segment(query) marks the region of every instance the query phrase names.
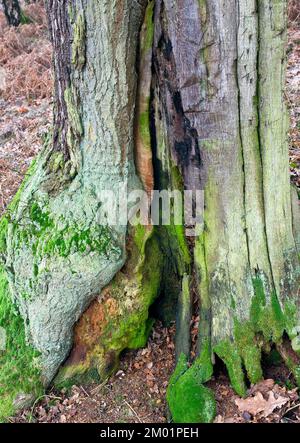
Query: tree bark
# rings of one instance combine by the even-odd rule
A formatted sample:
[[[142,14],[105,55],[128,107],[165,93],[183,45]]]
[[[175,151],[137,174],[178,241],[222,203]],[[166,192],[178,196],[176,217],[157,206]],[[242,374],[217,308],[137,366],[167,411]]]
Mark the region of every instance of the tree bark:
[[[2,0],[2,3],[4,11],[7,21],[10,26],[14,26],[16,27],[20,25],[22,16],[21,11],[20,5],[18,0]]]
[[[177,365],[169,385],[167,396],[174,422],[211,421],[216,411],[212,393],[204,384],[212,377],[214,355],[218,355],[226,364],[232,385],[240,396],[246,392],[245,376],[253,383],[262,378],[261,354],[276,345],[299,381],[299,216],[299,204],[291,191],[288,171],[287,116],[283,93],[285,76],[286,2],[282,0],[212,0],[100,1],[74,0],[67,2],[47,0],[51,36],[54,48],[55,96],[53,141],[42,152],[0,226],[0,251],[2,259],[0,278],[0,325],[6,328],[10,344],[1,364],[7,374],[16,346],[16,328],[8,325],[15,309],[19,311],[17,327],[22,329],[16,368],[23,367],[24,378],[11,390],[11,378],[5,378],[0,395],[5,398],[6,410],[0,408],[0,417],[6,415],[16,393],[31,392],[33,386],[48,385],[57,373],[56,381],[59,385],[107,376],[116,368],[121,350],[144,346],[151,326],[149,308],[159,296],[156,308],[164,319],[177,317],[176,349]],[[203,190],[205,198],[204,229],[192,240],[183,226],[177,226],[174,219],[169,226],[127,226],[119,221],[113,226],[105,224],[105,212],[100,203],[101,190],[109,189],[116,194],[125,181],[131,189],[160,190]],[[199,303],[198,357],[193,361],[190,354],[190,323],[195,295]]]

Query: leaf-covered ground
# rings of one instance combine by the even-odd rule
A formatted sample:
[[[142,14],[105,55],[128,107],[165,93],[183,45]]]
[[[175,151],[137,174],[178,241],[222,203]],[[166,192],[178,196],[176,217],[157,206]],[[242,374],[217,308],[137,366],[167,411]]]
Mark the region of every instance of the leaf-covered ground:
[[[25,12],[33,18],[33,23],[16,29],[8,29],[2,13],[0,13],[0,217],[17,190],[32,159],[41,148],[44,137],[52,125],[51,98],[52,82],[50,62],[51,56],[51,46],[47,38],[46,21],[43,8],[37,4],[28,6]],[[22,411],[9,421],[16,422],[96,422],[101,423],[128,422],[161,423],[169,420],[165,398],[167,383],[174,367],[174,326],[165,329],[158,321],[146,348],[124,354],[121,360],[120,368],[116,375],[102,385],[84,386],[74,386],[70,392],[51,390],[30,408]],[[231,387],[225,370],[221,363],[216,364],[216,374],[209,384],[215,393],[218,408],[216,422],[300,422],[300,401],[292,376],[282,363],[275,358],[266,360],[264,365],[265,380],[257,385],[249,387],[247,399],[241,399],[236,396]],[[291,116],[290,149],[291,177],[300,188],[300,6],[298,0],[291,0],[289,39],[288,51],[289,57],[286,94]],[[192,336],[195,342],[197,334],[198,317],[195,317],[192,326]]]

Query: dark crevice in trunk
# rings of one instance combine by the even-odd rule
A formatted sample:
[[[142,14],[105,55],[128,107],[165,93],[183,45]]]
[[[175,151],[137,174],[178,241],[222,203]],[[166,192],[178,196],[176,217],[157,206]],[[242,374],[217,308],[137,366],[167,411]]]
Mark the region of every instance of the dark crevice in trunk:
[[[150,93],[150,106],[149,110],[150,114],[150,122],[149,120],[150,128],[150,137],[152,154],[152,158],[154,177],[154,189],[160,189],[160,185],[161,175],[160,177],[161,168],[160,161],[159,163],[157,152],[157,145],[156,126],[156,122],[154,102],[155,98],[154,81],[153,82],[155,72],[153,64],[153,59],[151,68],[152,72],[152,83]]]
[[[172,49],[172,45],[167,35],[164,34],[165,30],[163,30],[163,34],[160,39],[158,45],[154,52],[154,64],[156,80],[160,95],[160,100],[167,124],[168,138],[171,150],[170,155],[175,159],[176,165],[180,170],[183,177],[185,189],[197,189],[200,181],[200,175],[201,161],[197,130],[191,126],[189,119],[185,115],[182,104],[181,94],[176,74],[176,67]],[[198,177],[194,177],[194,171],[198,171]]]
[[[166,189],[193,190],[199,189],[200,183],[201,157],[197,131],[192,126],[184,111],[172,43],[169,37],[165,17],[164,2],[157,3],[155,30],[155,42],[153,50],[152,71],[152,84],[150,100],[150,122],[151,144],[153,156],[154,177],[155,189],[160,190]],[[158,228],[162,250],[166,260],[163,275],[163,282],[161,295],[153,307],[153,311],[167,323],[176,318],[177,327],[176,342],[176,358],[182,352],[190,358],[191,342],[191,319],[195,312],[192,294],[198,294],[196,276],[190,271],[194,268],[193,259],[195,243],[186,239],[191,260],[184,272],[178,262],[178,249],[177,240],[167,228],[162,226]],[[160,152],[162,148],[159,143],[158,131],[162,131],[162,127],[167,132],[164,134],[165,152]],[[171,166],[166,167],[161,160],[165,155]],[[173,177],[174,169],[178,170],[176,176],[180,177],[180,183]]]
[[[287,333],[284,333],[283,337],[281,342],[276,345],[276,349],[283,361],[287,368],[291,371],[290,375],[293,383],[299,386],[300,382],[299,367],[300,369],[300,359],[299,352],[297,352],[293,349],[291,340]]]

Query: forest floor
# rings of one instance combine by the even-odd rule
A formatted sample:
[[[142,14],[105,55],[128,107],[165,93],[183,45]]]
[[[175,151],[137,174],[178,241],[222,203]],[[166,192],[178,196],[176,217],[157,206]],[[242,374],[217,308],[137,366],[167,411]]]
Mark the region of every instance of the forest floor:
[[[37,5],[26,6],[26,13],[33,19],[33,23],[11,30],[7,26],[3,15],[0,11],[0,216],[5,210],[19,186],[31,161],[42,147],[44,138],[51,128],[52,120],[52,105],[51,46],[48,40],[45,15],[42,7]],[[91,423],[130,423],[134,422],[151,423],[163,423],[169,420],[165,397],[169,378],[174,368],[174,344],[175,326],[165,328],[157,321],[146,348],[136,351],[127,352],[123,354],[118,372],[102,385],[75,386],[69,391],[52,389],[29,409],[21,411],[11,422],[60,423],[80,422]],[[207,384],[214,390],[217,403],[217,423],[274,422],[300,422],[300,399],[291,374],[280,361],[264,359],[264,372],[265,380],[254,386],[249,386],[247,399],[240,399],[231,388],[226,371],[219,361],[213,379]],[[297,0],[291,0],[288,52],[289,56],[286,95],[291,114],[290,153],[291,177],[295,184],[300,188],[300,14],[298,9],[292,10],[292,4],[297,5]],[[194,318],[194,330],[192,336],[196,337],[197,318]]]

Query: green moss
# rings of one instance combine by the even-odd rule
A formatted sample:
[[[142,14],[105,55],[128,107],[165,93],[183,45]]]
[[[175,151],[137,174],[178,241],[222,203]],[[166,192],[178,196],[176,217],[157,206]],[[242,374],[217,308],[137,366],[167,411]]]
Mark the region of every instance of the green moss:
[[[102,340],[104,347],[107,349],[119,350],[119,352],[125,348],[134,349],[145,346],[153,323],[149,316],[149,308],[153,303],[158,295],[160,286],[162,262],[161,253],[157,238],[155,234],[149,238],[149,234],[145,230],[144,239],[144,252],[139,259],[140,263],[135,270],[135,274],[133,277],[135,281],[133,285],[137,296],[134,301],[134,309],[129,309],[124,312],[121,318],[117,319],[117,326],[115,323],[111,324]],[[139,241],[142,241],[139,234]]]
[[[227,340],[220,343],[213,348],[217,354],[226,364],[231,381],[233,387],[239,395],[243,396],[245,393],[245,387],[243,367],[246,369],[248,378],[252,383],[257,383],[263,376],[261,365],[262,347],[269,348],[271,344],[279,344],[281,343],[284,332],[290,333],[290,339],[292,340],[291,332],[296,324],[295,314],[296,310],[294,306],[287,302],[284,313],[283,313],[275,293],[272,294],[268,303],[265,295],[263,281],[258,277],[253,280],[255,294],[252,300],[250,312],[250,319],[246,322],[239,322],[236,318],[234,321],[234,340],[231,342]],[[299,368],[292,360],[286,362],[288,366],[294,374],[296,378],[299,376]]]
[[[75,366],[69,366],[61,367],[59,372],[54,381],[55,387],[60,390],[65,389],[68,391],[75,385],[87,384],[94,383],[101,383],[102,381],[99,375],[99,373],[96,367],[89,367],[86,361]]]
[[[52,173],[56,173],[60,170],[58,169],[63,169],[65,164],[64,161],[64,157],[63,153],[59,152],[53,152],[50,158],[49,163],[49,171],[51,171]]]
[[[184,191],[184,188],[183,177],[177,165],[172,165],[171,170],[171,175],[172,189],[183,191]]]
[[[20,199],[21,196],[26,186],[34,174],[35,173],[38,160],[38,157],[32,161],[18,190],[7,209],[6,213],[9,215],[15,211],[19,203]]]
[[[141,69],[143,70],[144,66],[148,66],[149,51],[153,48],[152,47],[154,36],[154,28],[153,17],[154,1],[150,1],[147,6],[145,16],[144,22],[141,30],[140,39],[140,59]],[[151,151],[150,119],[150,80],[149,78],[148,92],[144,90],[140,90],[140,97],[139,110],[138,123],[139,135],[141,139],[144,149]]]
[[[68,117],[71,128],[74,135],[76,137],[80,138],[83,134],[83,129],[81,119],[79,114],[77,105],[75,104],[74,95],[72,90],[71,87],[65,89],[64,96],[64,97],[66,104],[68,113]],[[72,143],[70,143],[70,146],[72,146]]]
[[[198,0],[200,12],[201,22],[202,24],[206,23],[207,17],[207,0]]]
[[[14,400],[18,394],[32,394],[37,397],[44,391],[41,382],[38,354],[32,347],[27,344],[26,340],[24,322],[12,302],[10,296],[6,274],[0,265],[0,327],[5,329],[6,335],[6,347],[5,351],[0,351],[0,421],[4,421],[14,413]]]
[[[216,412],[216,405],[213,392],[203,384],[211,378],[213,371],[213,367],[211,361],[210,347],[208,343],[203,347],[203,351],[190,368],[188,368],[187,359],[185,355],[181,354],[178,363],[170,380],[167,392],[167,399],[174,423],[208,423],[214,420]]]
[[[86,60],[86,28],[85,19],[82,13],[78,15],[76,21],[74,24],[73,31],[72,55],[72,62],[80,71],[84,67]]]
[[[6,233],[9,221],[8,220],[7,216],[5,216],[0,219],[0,254],[3,253],[5,253],[6,249]]]
[[[195,239],[194,256],[194,260],[198,275],[199,286],[199,294],[201,294],[200,312],[201,322],[201,327],[199,331],[198,338],[199,343],[198,344],[200,350],[207,339],[210,335],[210,331],[211,315],[210,313],[211,305],[209,293],[209,286],[205,246],[206,234],[205,230]]]
[[[224,340],[214,347],[215,353],[223,360],[226,365],[230,379],[231,383],[237,394],[242,397],[246,395],[246,387],[244,375],[242,365],[242,360],[238,349],[235,344]]]
[[[191,263],[191,259],[185,236],[185,229],[183,225],[175,225],[172,221],[171,224],[166,226],[159,227],[161,241],[163,246],[166,251],[172,251],[172,256],[176,262],[177,271],[179,276],[182,277],[189,269]]]
[[[261,367],[261,345],[256,338],[254,330],[248,325],[242,325],[237,321],[235,321],[234,333],[235,337],[235,342],[242,360],[245,366],[247,373],[249,381],[254,384],[263,379],[263,375]]]
[[[250,314],[250,321],[253,325],[255,332],[261,332],[267,341],[271,340],[275,343],[279,341],[283,334],[285,326],[285,319],[278,300],[276,294],[271,294],[271,303],[267,305],[267,303],[264,291],[263,281],[258,277],[253,280],[254,290],[255,294],[252,302]]]
[[[148,107],[146,111],[141,113],[139,117],[139,126],[140,134],[143,144],[144,147],[150,150],[151,150],[151,146],[150,125],[150,117],[149,102],[149,98],[148,100]]]
[[[38,397],[43,391],[40,373],[38,354],[27,342],[26,338],[24,322],[11,299],[7,277],[2,265],[0,263],[0,327],[3,328],[6,334],[6,347],[4,351],[0,351],[0,421],[4,421],[15,412],[13,402],[18,394],[32,394]],[[6,238],[8,225],[11,221],[11,215],[16,209],[23,191],[30,178],[33,174],[36,168],[36,161],[33,161],[27,172],[20,188],[7,209],[6,213],[0,220],[0,257],[6,253]]]
[[[295,302],[287,300],[285,304],[284,309],[284,315],[286,330],[291,340],[292,340],[298,336],[297,331],[295,328],[297,322],[296,321],[297,316],[298,308]],[[300,349],[295,349],[295,350],[300,352]]]
[[[145,347],[147,343],[150,334],[152,330],[152,328],[154,324],[154,319],[148,318],[147,318],[138,329],[135,330],[134,336],[127,345],[128,349],[137,349]]]
[[[293,363],[294,364],[290,365],[288,363],[288,366],[292,371],[296,381],[298,388],[300,385],[300,366]]]
[[[8,207],[4,216],[0,218],[0,254],[5,254],[6,250],[6,236],[7,228],[11,218],[11,214],[15,211],[18,205],[20,198],[25,187],[29,180],[32,176],[36,168],[36,164],[37,160],[33,160],[25,175],[24,179],[19,189],[12,200]]]
[[[170,378],[168,386],[167,395],[167,400],[172,402],[172,390],[175,385],[179,379],[187,370],[189,366],[188,365],[188,360],[186,355],[182,353],[179,357],[177,364],[173,373]]]
[[[154,24],[153,20],[154,4],[154,0],[151,0],[148,4],[146,10],[144,24],[145,27],[145,31],[146,32],[142,33],[141,44],[141,48],[143,52],[145,52],[151,49],[153,44],[154,34]]]
[[[135,228],[135,230],[134,241],[137,247],[141,254],[144,254],[144,250],[146,233],[146,228],[144,225],[138,224]]]
[[[164,262],[162,266],[163,272],[161,292],[161,295],[154,308],[156,315],[166,326],[175,320],[178,300],[182,287],[182,279],[185,274],[190,275],[190,271],[191,259],[185,236],[184,226],[178,225],[174,225],[172,221],[170,225],[162,226],[158,226],[157,229],[160,244],[164,258]]]
[[[113,250],[118,251],[116,247],[109,228],[106,226],[97,225],[88,229],[80,226],[74,222],[66,225],[65,221],[61,219],[58,223],[66,226],[63,228],[58,228],[57,224],[46,209],[41,207],[39,203],[33,202],[29,209],[29,217],[30,222],[27,225],[21,226],[17,223],[14,224],[16,246],[19,248],[24,244],[31,247],[34,254],[37,258],[56,255],[63,257],[67,257],[72,253],[83,253],[87,251],[92,252],[96,251],[101,254],[108,254]]]
[[[22,9],[21,8],[20,24],[23,25],[28,24],[32,24],[33,22],[33,21],[30,17],[26,15]]]

